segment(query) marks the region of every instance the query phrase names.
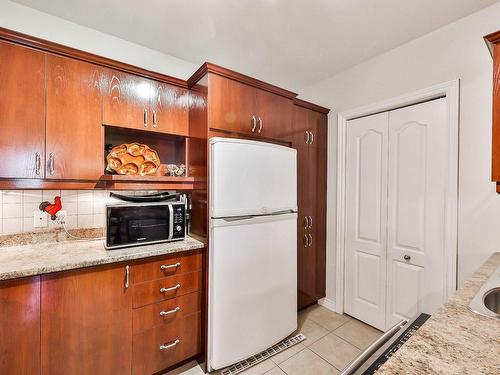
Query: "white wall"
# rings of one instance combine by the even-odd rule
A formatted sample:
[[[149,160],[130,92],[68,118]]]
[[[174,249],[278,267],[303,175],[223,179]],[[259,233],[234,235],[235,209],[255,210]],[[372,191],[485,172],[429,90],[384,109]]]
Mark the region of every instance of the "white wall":
[[[460,285],[480,266],[491,253],[500,249],[500,195],[495,193],[495,184],[490,181],[492,69],[492,61],[482,36],[500,29],[500,2],[483,10],[351,68],[332,77],[302,90],[300,97],[334,109],[329,116],[328,173],[327,293],[327,298],[335,300],[336,181],[337,123],[337,113],[414,91],[457,78],[461,79],[460,100],[459,206],[458,241],[458,276]],[[364,48],[361,40],[358,48]]]
[[[0,0],[0,27],[2,27],[48,40],[137,66],[150,70],[183,79],[189,78],[196,70],[198,66],[192,63],[124,40],[62,19],[7,0]]]

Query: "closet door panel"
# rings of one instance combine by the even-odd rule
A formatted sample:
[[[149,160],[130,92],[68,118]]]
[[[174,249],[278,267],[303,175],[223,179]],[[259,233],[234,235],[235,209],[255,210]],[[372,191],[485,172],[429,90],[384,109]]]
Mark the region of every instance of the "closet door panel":
[[[440,99],[389,112],[389,167],[388,200],[388,308],[387,326],[395,324],[401,319],[410,317],[419,312],[433,313],[444,301],[444,257],[446,204],[445,197],[446,189],[448,149],[446,118],[446,99]],[[408,295],[412,296],[412,303],[408,302]],[[406,295],[397,290],[408,290]]]
[[[345,311],[350,314],[380,329],[385,329],[386,279],[386,229],[387,207],[387,162],[388,140],[388,113],[379,114],[349,121],[347,125],[346,205],[345,260]]]

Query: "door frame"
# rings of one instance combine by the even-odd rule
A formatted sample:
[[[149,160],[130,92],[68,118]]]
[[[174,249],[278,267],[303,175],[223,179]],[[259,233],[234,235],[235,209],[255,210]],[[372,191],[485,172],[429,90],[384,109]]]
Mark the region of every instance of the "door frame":
[[[336,282],[335,311],[340,314],[344,313],[344,300],[345,286],[344,282],[345,260],[345,197],[346,161],[347,122],[354,119],[424,102],[442,97],[446,98],[448,130],[448,167],[445,214],[445,265],[443,271],[445,275],[445,285],[444,296],[446,301],[453,294],[457,286],[458,204],[459,122],[459,94],[460,80],[456,79],[407,94],[383,101],[342,112],[338,114],[337,155],[337,195],[336,199],[337,207],[336,217],[337,221],[336,229],[337,233],[336,244]]]

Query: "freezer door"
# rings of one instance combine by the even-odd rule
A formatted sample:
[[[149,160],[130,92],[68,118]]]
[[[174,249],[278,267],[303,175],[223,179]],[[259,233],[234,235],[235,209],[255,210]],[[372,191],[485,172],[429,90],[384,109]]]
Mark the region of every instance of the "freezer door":
[[[238,221],[212,220],[209,253],[209,369],[220,369],[258,353],[277,343],[297,329],[297,274],[296,227],[297,213],[284,215],[260,217]]]
[[[217,218],[246,215],[258,215],[288,210],[297,211],[297,153],[295,149],[262,142],[223,138],[213,138],[209,141],[211,145],[210,191],[211,217]]]

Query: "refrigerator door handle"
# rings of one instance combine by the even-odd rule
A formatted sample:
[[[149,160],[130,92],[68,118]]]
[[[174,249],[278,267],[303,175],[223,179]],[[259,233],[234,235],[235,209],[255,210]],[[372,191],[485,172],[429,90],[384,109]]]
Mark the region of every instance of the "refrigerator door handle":
[[[252,219],[252,218],[256,216],[248,215],[244,215],[246,216],[239,216],[224,218],[222,218],[224,221],[229,222],[239,221]]]

